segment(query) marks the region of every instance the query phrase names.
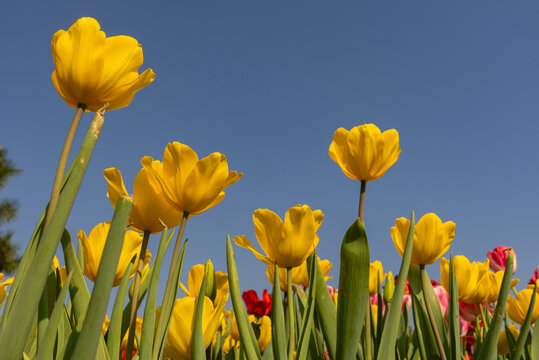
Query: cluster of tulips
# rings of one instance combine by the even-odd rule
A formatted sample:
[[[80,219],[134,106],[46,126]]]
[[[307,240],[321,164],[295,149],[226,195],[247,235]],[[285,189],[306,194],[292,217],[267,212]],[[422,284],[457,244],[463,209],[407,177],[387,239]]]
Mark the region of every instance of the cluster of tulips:
[[[176,141],[167,145],[161,160],[143,157],[130,194],[119,169],[105,169],[109,200],[115,210],[111,221],[98,224],[87,234],[80,229],[75,240],[65,226],[102,127],[105,112],[130,105],[136,91],[151,83],[156,75],[150,69],[138,74],[143,58],[141,45],[129,36],[106,37],[95,18],[80,18],[66,31],[55,33],[51,44],[55,67],[51,80],[61,97],[76,110],[59,161],[51,197],[26,248],[15,277],[0,283],[0,301],[3,307],[0,329],[1,359],[212,359],[339,359],[539,359],[539,331],[532,331],[539,311],[536,303],[538,268],[523,291],[515,291],[516,256],[511,248],[499,247],[489,253],[485,262],[471,262],[462,255],[441,258],[449,249],[455,235],[455,222],[442,220],[434,213],[426,213],[416,223],[413,211],[410,218],[397,218],[390,235],[403,260],[397,276],[384,272],[380,261],[371,261],[363,220],[366,184],[381,177],[397,161],[401,151],[397,130],[380,131],[373,123],[336,131],[328,153],[347,176],[361,183],[358,217],[345,233],[341,246],[338,288],[326,285],[332,264],[318,257],[316,250],[324,214],[305,205],[291,206],[282,218],[269,209],[259,209],[253,212],[254,231],[260,252],[244,234],[226,238],[227,272],[215,271],[210,260],[189,270],[187,285],[180,283],[183,260],[188,247],[183,235],[189,218],[212,208],[225,198],[224,189],[241,179],[242,173],[229,170],[225,155],[215,152],[201,159],[191,147]],[[253,290],[241,291],[235,263],[233,243],[250,251],[267,266],[266,276],[272,287],[271,293],[264,291],[261,300]],[[85,111],[95,113],[77,156],[68,168],[67,161],[74,135]],[[176,234],[165,290],[158,297],[158,284],[164,257]],[[430,280],[425,267],[439,261],[441,277],[439,282]],[[160,236],[157,254],[150,254],[146,247],[152,234]],[[61,266],[55,256],[60,244],[66,266]],[[112,287],[118,286],[115,299],[110,299]],[[85,277],[94,283],[90,294]],[[230,296],[232,308],[225,309]],[[106,315],[110,302],[113,311]]]

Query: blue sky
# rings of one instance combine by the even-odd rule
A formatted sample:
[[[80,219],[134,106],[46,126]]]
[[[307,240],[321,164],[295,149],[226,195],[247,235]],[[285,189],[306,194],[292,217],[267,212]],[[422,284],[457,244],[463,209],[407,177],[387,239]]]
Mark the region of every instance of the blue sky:
[[[335,129],[373,122],[383,130],[394,128],[399,131],[402,153],[396,164],[379,180],[367,184],[365,218],[372,260],[382,260],[385,270],[399,271],[400,258],[392,243],[389,230],[398,217],[435,212],[444,221],[456,222],[456,236],[450,250],[484,262],[486,252],[502,244],[516,249],[522,288],[539,262],[538,211],[539,50],[539,3],[490,1],[462,2],[292,2],[169,2],[151,5],[146,2],[25,2],[0,1],[1,68],[5,69],[0,88],[3,124],[0,143],[8,148],[10,157],[24,172],[7,186],[0,196],[19,199],[19,217],[9,225],[22,251],[49,196],[57,161],[74,110],[58,96],[49,77],[54,68],[49,41],[57,29],[66,29],[82,15],[97,18],[107,35],[133,35],[143,46],[145,61],[140,71],[150,67],[157,73],[154,83],[137,93],[131,106],[107,113],[104,127],[67,226],[73,237],[81,229],[88,233],[96,224],[112,217],[103,170],[109,167],[120,168],[129,191],[140,166],[139,159],[147,154],[160,160],[168,142],[177,141],[190,145],[201,157],[216,151],[226,154],[231,169],[244,172],[244,177],[227,189],[224,202],[188,221],[185,235],[190,238],[182,279],[192,265],[211,259],[217,270],[225,270],[225,236],[243,234],[256,243],[251,214],[258,208],[269,208],[281,216],[294,204],[306,204],[325,213],[318,249],[320,256],[334,263],[332,284],[337,285],[340,241],[357,214],[359,183],[346,177],[327,154]],[[235,248],[242,290],[269,288],[264,267],[247,249]],[[92,115],[84,115],[73,149],[76,153]],[[428,268],[433,278],[440,276],[437,262]],[[149,247],[155,253],[159,236],[152,236]]]

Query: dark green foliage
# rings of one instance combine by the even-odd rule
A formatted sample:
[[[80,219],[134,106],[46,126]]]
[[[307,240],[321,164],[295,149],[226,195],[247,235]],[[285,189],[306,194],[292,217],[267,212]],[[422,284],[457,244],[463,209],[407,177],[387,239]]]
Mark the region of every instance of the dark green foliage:
[[[16,253],[16,246],[10,241],[13,234],[13,231],[4,231],[0,230],[0,272],[12,272],[16,267],[19,260]],[[1,146],[0,147],[0,190],[6,186],[10,178],[18,174],[21,170],[15,168],[15,166],[7,157],[7,149]],[[10,199],[2,199],[0,202],[0,226],[10,221],[16,216],[17,208],[17,201]]]

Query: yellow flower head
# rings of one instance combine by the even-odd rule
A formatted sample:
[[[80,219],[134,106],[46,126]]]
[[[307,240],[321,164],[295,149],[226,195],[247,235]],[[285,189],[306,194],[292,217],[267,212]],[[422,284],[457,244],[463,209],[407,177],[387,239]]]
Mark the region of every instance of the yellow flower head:
[[[136,91],[146,86],[154,80],[155,75],[150,68],[139,75],[138,68],[143,64],[143,54],[141,45],[134,38],[127,36],[113,36],[107,38],[104,32],[100,31],[100,25],[94,18],[85,17],[77,20],[67,31],[61,30],[57,31],[52,38],[51,45],[55,69],[52,74],[52,81],[57,91],[69,106],[76,108],[82,106],[85,110],[96,111],[109,102],[108,111],[124,107],[130,104]]]
[[[292,284],[300,285],[306,288],[309,287],[309,282],[307,260],[300,265],[300,266],[292,268]],[[333,265],[329,260],[321,260],[320,257],[317,257],[318,264],[325,281],[333,278],[333,276],[327,276]],[[283,292],[287,292],[287,272],[286,268],[279,268],[278,272],[279,272],[280,287]],[[275,284],[274,283],[274,265],[267,265],[266,274],[267,278],[271,285]]]
[[[204,275],[204,265],[200,264],[196,264],[189,270],[188,279],[188,285],[187,289],[181,282],[180,284],[186,296],[194,297],[198,297],[203,279]],[[228,296],[228,292],[229,288],[228,278],[227,274],[221,271],[215,272],[216,289],[216,293],[215,297],[214,304],[218,304],[224,296]]]
[[[516,298],[509,296],[507,300],[507,313],[510,319],[515,322],[521,325],[523,324],[528,310],[530,306],[531,302],[531,298],[533,294],[533,289],[525,288],[518,293]],[[535,305],[533,310],[531,322],[533,324],[539,316],[539,299],[536,298]]]
[[[258,320],[255,315],[249,315],[248,319],[252,325],[253,324],[259,328],[259,336],[257,341],[260,352],[263,353],[268,345],[271,341],[271,318],[265,315]],[[235,315],[233,315],[230,322],[229,336],[224,340],[223,345],[223,349],[224,353],[228,353],[232,348],[239,348],[240,344],[240,338],[239,331]]]
[[[130,226],[135,230],[143,232],[147,230],[153,233],[158,233],[163,231],[162,221],[169,229],[176,227],[181,221],[182,214],[171,206],[164,196],[161,187],[155,178],[152,171],[144,166],[135,177],[133,189],[133,204],[129,220]],[[124,184],[121,172],[115,168],[109,168],[104,171],[104,176],[108,183],[108,190],[107,194],[114,209],[120,196],[129,196]],[[158,174],[162,174],[162,164],[158,161],[153,161],[152,166]]]
[[[13,283],[14,277],[10,278],[5,281],[2,282],[2,279],[3,281],[5,275],[2,273],[0,273],[0,306],[2,305],[8,294],[7,295],[6,288],[9,286]]]
[[[451,221],[443,223],[439,217],[433,213],[427,213],[419,220],[415,226],[411,263],[419,265],[426,265],[431,264],[443,255],[449,248],[454,238],[456,224]],[[397,250],[402,258],[406,244],[410,222],[407,218],[398,218],[395,222],[395,226],[391,228],[391,236]]]
[[[143,319],[141,317],[137,317],[136,320],[135,334],[139,339],[141,338],[142,328],[142,323]],[[128,330],[125,334],[120,346],[120,348],[122,351],[127,349],[128,342],[129,330]],[[134,341],[134,349],[138,351],[138,341]]]
[[[289,268],[298,266],[302,264],[318,244],[319,238],[316,233],[320,226],[324,217],[323,213],[319,210],[312,211],[310,207],[306,205],[297,205],[287,210],[284,223],[279,216],[269,209],[258,209],[253,214],[253,219],[256,237],[266,256],[263,255],[255,249],[249,240],[243,235],[236,236],[234,240],[237,245],[251,250],[256,257],[267,264],[277,263],[279,267]]]
[[[66,268],[65,266],[61,267],[58,259],[55,255],[54,257],[53,260],[53,268],[59,272],[57,273],[59,273],[62,286],[63,286],[67,277]]]
[[[509,343],[508,345],[506,330],[504,328],[500,333],[497,344],[497,350],[498,354],[500,354],[505,355],[510,353]],[[517,329],[515,325],[511,325],[510,324],[509,329],[515,341],[516,342],[519,336],[520,331]]]
[[[361,181],[363,180],[368,181],[375,180],[381,177],[397,160],[401,151],[399,144],[399,133],[393,128],[382,133],[376,125],[372,124],[365,124],[353,128],[349,131],[343,128],[339,128],[334,134],[333,141],[329,148],[329,155],[341,168],[344,173],[350,178]]]
[[[80,230],[77,235],[83,247],[84,265],[84,273],[88,279],[95,282],[106,240],[110,227],[110,222],[105,222],[95,226],[87,237],[84,231]],[[135,263],[137,265],[143,236],[135,231],[126,230],[124,240],[114,280],[114,286],[118,286],[132,258],[136,255]],[[144,262],[147,263],[151,260],[151,254],[148,250],[145,255]],[[137,270],[134,265],[132,272],[132,277]]]
[[[169,332],[165,343],[164,356],[177,360],[187,360],[191,359],[191,342],[193,327],[193,323],[195,312],[195,299],[192,297],[186,297],[176,300],[173,310]],[[214,335],[218,329],[223,315],[223,311],[225,304],[228,299],[228,295],[222,298],[221,302],[214,306],[213,302],[208,297],[204,297],[202,327],[204,343],[206,348],[210,345]],[[162,307],[156,309],[157,314],[156,318],[158,318]]]
[[[453,258],[455,276],[457,280],[458,288],[458,294],[459,300],[469,304],[479,304],[487,300],[491,294],[492,280],[489,274],[489,262],[488,260],[483,263],[479,262],[475,262],[471,263],[464,255],[458,255]],[[445,290],[449,293],[449,260],[442,258],[440,261],[440,281]]]
[[[488,275],[490,280],[489,291],[487,302],[495,302],[497,301],[502,282],[503,281],[504,271],[498,271],[495,273],[489,270]],[[519,283],[519,279],[512,279],[510,287],[513,288]]]
[[[229,170],[227,160],[225,155],[215,152],[200,160],[195,152],[189,146],[176,142],[167,144],[164,154],[161,174],[155,167],[155,163],[151,157],[145,157],[140,161],[146,168],[151,169],[159,183],[167,200],[176,210],[194,215],[207,210],[222,201],[225,195],[224,189],[241,178],[244,174]]]
[[[383,267],[381,262],[379,261],[375,261],[372,263],[370,263],[369,272],[369,295],[372,296],[378,293],[378,282],[379,280],[381,285],[386,276],[387,278],[387,274],[383,275]]]

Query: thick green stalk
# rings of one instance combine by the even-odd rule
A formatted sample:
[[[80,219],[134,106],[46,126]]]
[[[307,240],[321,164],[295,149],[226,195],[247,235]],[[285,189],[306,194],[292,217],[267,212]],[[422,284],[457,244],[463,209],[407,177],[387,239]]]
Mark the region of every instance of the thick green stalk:
[[[104,119],[103,115],[105,108],[97,112],[84,139],[71,175],[59,199],[57,208],[52,217],[48,226],[42,236],[33,261],[18,291],[18,301],[14,303],[10,312],[5,320],[5,325],[0,336],[0,346],[5,360],[19,360],[24,348],[24,342],[31,329],[32,322],[36,313],[39,300],[47,279],[48,271],[57,248],[82,181],[90,159],[103,125]]]
[[[361,186],[359,203],[358,216],[362,223],[364,223],[364,205],[365,199],[366,185],[366,181],[364,180],[361,181]]]
[[[432,328],[435,338],[437,347],[442,360],[446,360],[446,357],[439,332],[435,322],[433,313],[429,302],[426,296],[426,287],[431,283],[427,284],[427,279],[426,274],[425,265],[420,265],[420,273],[422,290],[425,297],[425,303],[427,312]]]
[[[294,312],[293,302],[292,279],[292,269],[290,266],[287,270],[287,316],[289,320],[288,325],[289,323],[289,334],[288,359],[293,360],[294,358],[295,343]],[[274,274],[276,277],[279,276],[278,272]]]
[[[142,272],[144,265],[145,256],[149,238],[151,233],[148,229],[144,233],[140,251],[139,259],[136,272],[134,286],[132,301],[131,305],[130,324],[128,335],[128,339],[126,356],[126,360],[132,360],[132,351],[134,347],[134,343],[136,324],[136,315],[138,307],[138,299],[140,287]]]

